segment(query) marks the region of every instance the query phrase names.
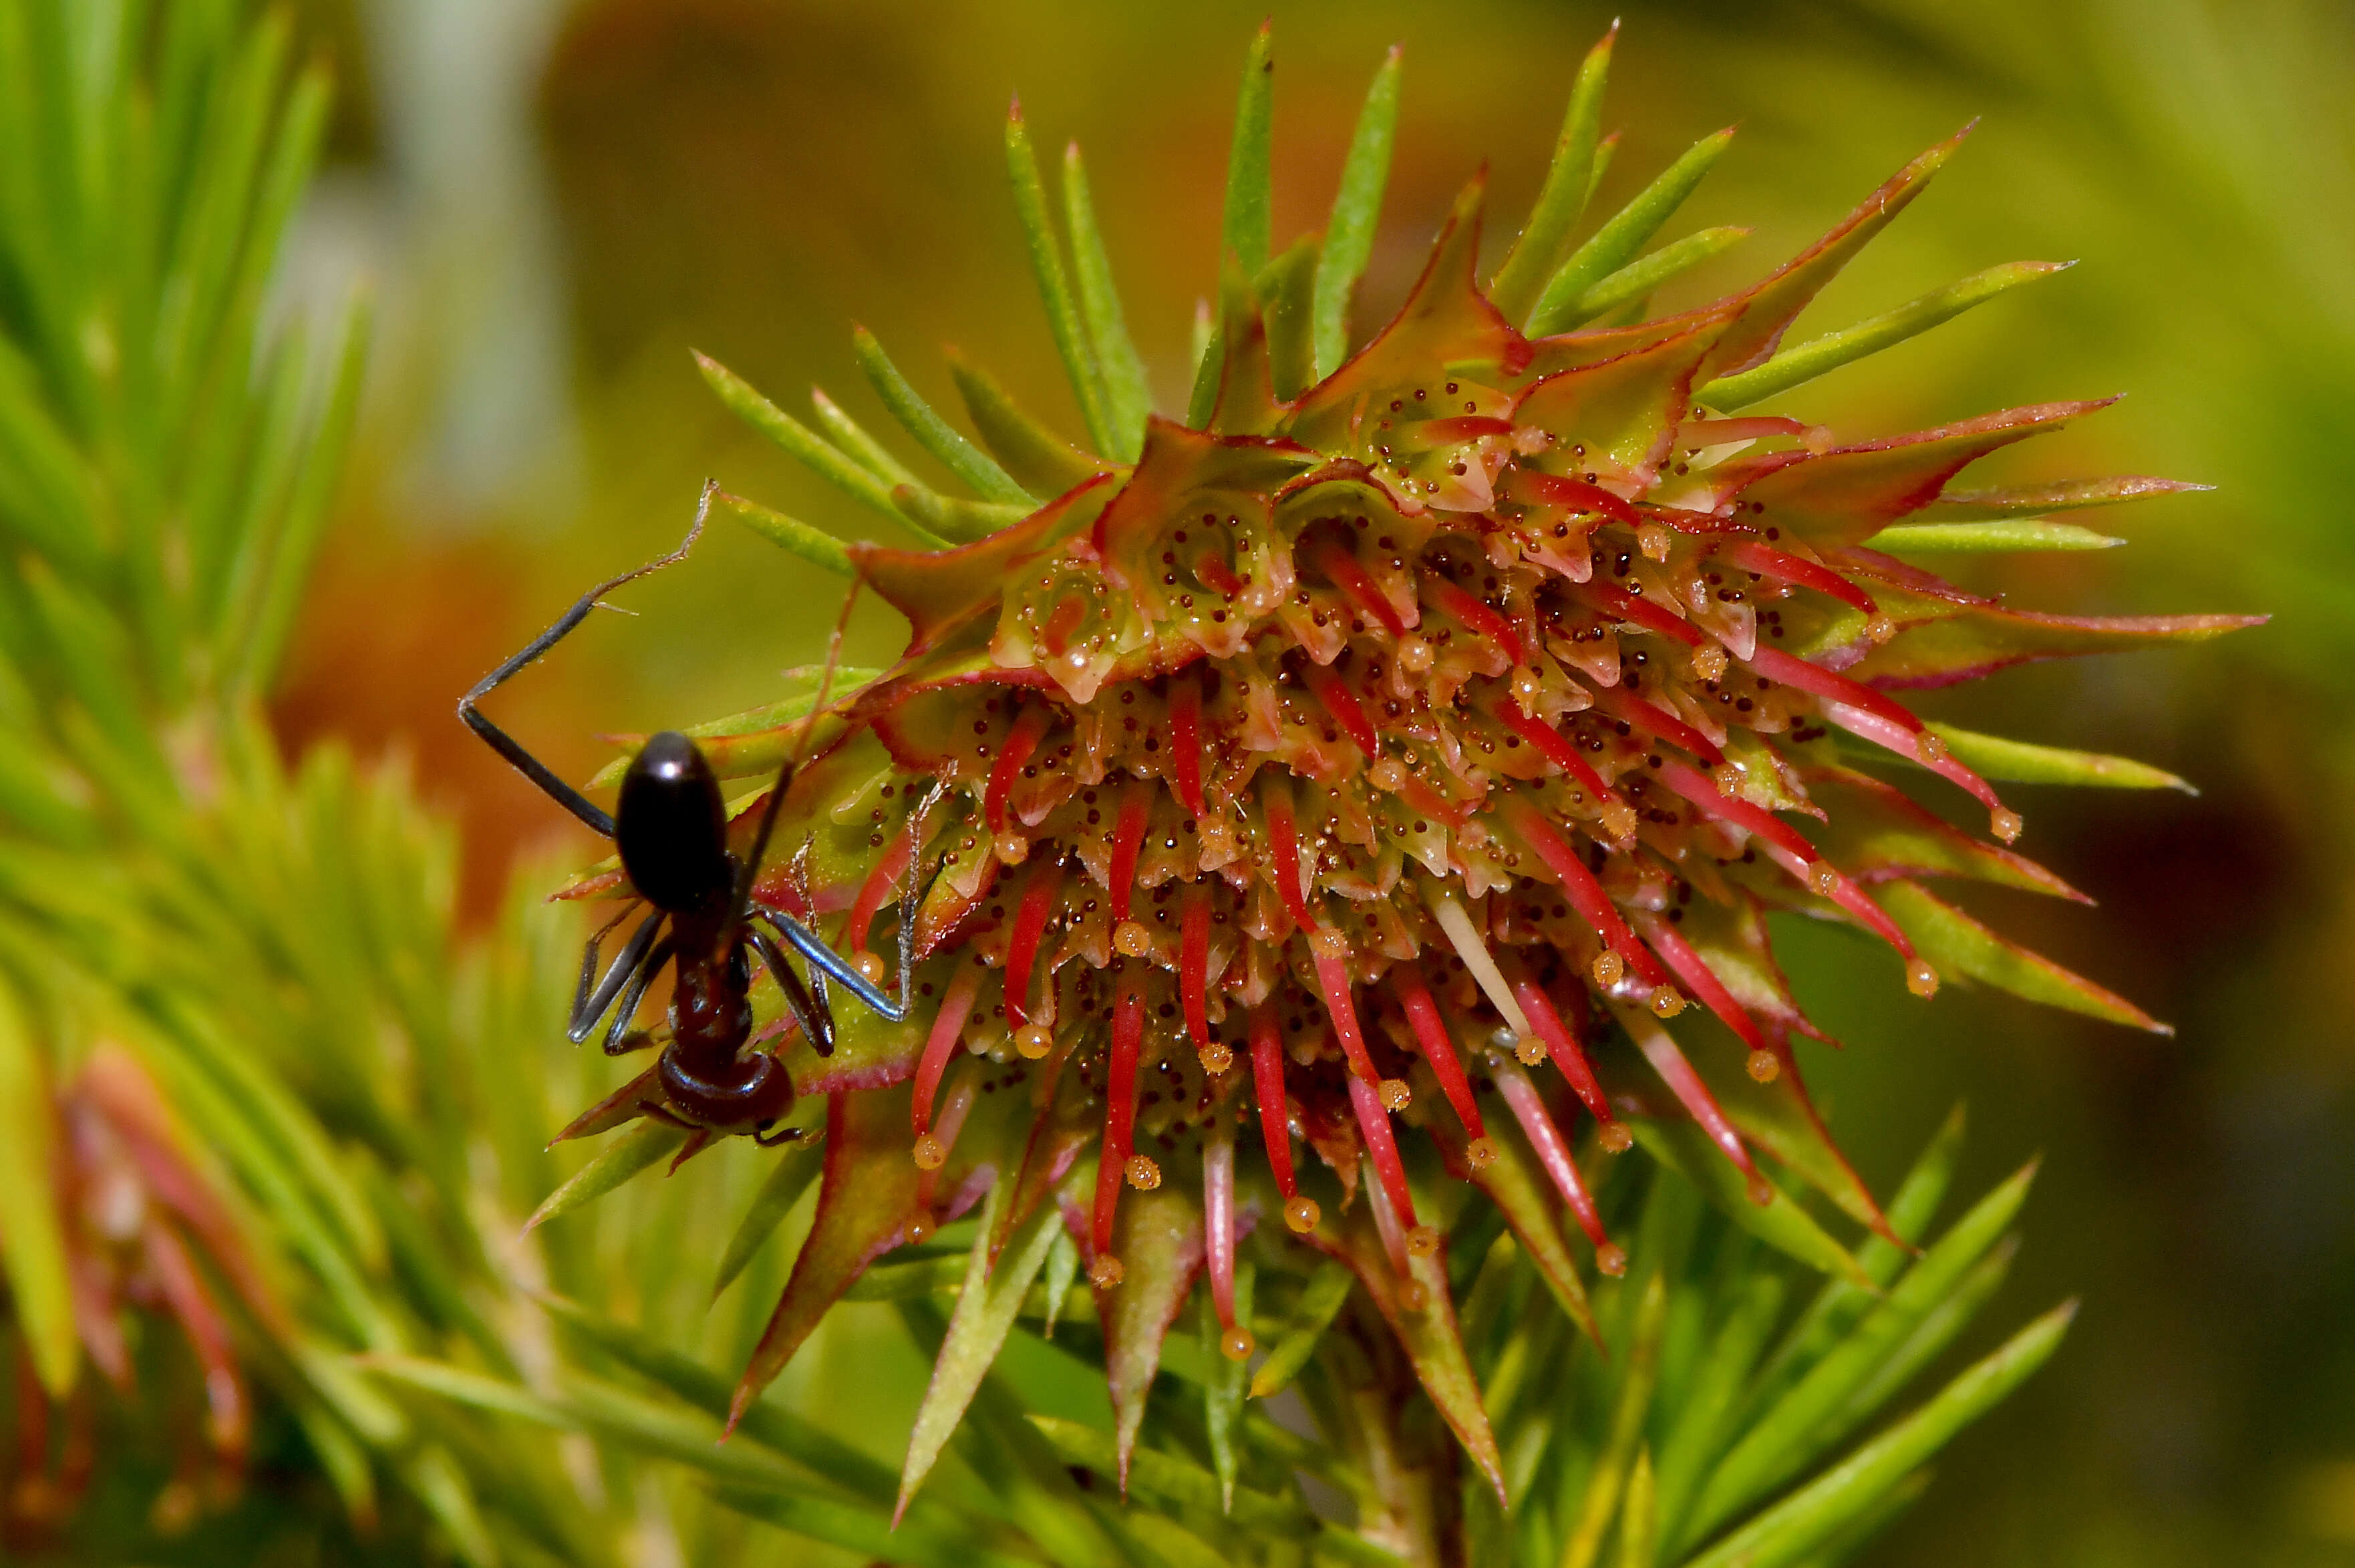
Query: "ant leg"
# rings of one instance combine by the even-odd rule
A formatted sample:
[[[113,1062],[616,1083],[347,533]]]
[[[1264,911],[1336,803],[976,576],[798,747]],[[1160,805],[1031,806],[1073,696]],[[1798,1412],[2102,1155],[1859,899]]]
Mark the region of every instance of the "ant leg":
[[[822,940],[794,918],[755,902],[754,912],[812,965],[814,980],[819,972],[841,985],[879,1016],[895,1023],[908,1016],[905,1005],[894,1004]]]
[[[835,1044],[833,1019],[821,1001],[813,997],[773,940],[756,928],[749,928],[745,933],[779,986],[788,1008],[820,1057],[831,1056]]]
[[[639,1048],[644,1042],[628,1043],[632,1022],[648,987],[673,955],[673,944],[666,938],[651,950],[643,965],[625,985],[602,1045],[607,1055],[619,1055]]]
[[[775,1147],[801,1141],[806,1135],[807,1129],[798,1126],[788,1126],[775,1131],[757,1130],[752,1135],[753,1141],[762,1147]]]
[[[665,912],[657,911],[646,917],[631,935],[604,976],[591,988],[603,932],[590,939],[584,950],[579,982],[567,1029],[568,1037],[574,1045],[583,1042],[595,1029],[622,990],[641,969],[653,947]]]
[[[688,535],[675,551],[602,582],[581,598],[556,623],[466,692],[457,705],[458,715],[464,723],[528,780],[588,827],[607,839],[614,837],[613,817],[559,778],[479,710],[475,705],[485,696],[543,656],[583,620],[604,594],[634,580],[684,559],[701,533],[717,485],[708,481]]]

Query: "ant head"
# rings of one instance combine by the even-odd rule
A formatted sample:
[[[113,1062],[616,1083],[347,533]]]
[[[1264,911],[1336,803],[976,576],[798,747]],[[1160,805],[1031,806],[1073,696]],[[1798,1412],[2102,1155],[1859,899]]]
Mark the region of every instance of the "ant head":
[[[706,908],[728,897],[735,878],[727,850],[725,813],[718,781],[703,754],[689,738],[677,731],[663,731],[650,738],[633,761],[622,782],[617,804],[615,837],[624,869],[637,891],[659,908],[677,913]]]

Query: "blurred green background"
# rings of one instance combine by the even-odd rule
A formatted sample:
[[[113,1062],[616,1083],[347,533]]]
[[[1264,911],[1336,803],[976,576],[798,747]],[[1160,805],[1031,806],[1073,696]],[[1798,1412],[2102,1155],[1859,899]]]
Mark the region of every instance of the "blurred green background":
[[[2144,757],[2197,781],[2200,796],[2021,791],[2029,851],[2103,901],[2093,912],[1985,892],[2004,928],[2175,1022],[2173,1040],[2145,1038],[1955,987],[1925,1011],[1832,934],[1781,933],[1803,997],[1850,1050],[1806,1062],[1844,1143],[1881,1189],[1956,1099],[1975,1118],[1966,1189],[2045,1151],[2009,1316],[2082,1292],[2082,1324],[2056,1364],[1952,1451],[1929,1498],[1875,1550],[1878,1563],[2127,1564],[2355,1562],[2355,1104],[2350,1104],[2355,764],[2355,8],[2321,0],[1992,0],[1955,5],[1629,0],[1606,122],[1626,133],[1608,185],[1624,196],[1694,138],[1734,120],[1742,137],[1679,223],[1753,223],[1756,235],[1687,290],[1729,288],[1792,252],[1919,148],[1984,115],[1965,154],[1802,325],[1828,330],[1998,261],[2081,258],[2083,265],[1782,402],[1852,432],[1887,433],[2008,404],[2128,391],[2103,418],[2007,455],[2012,475],[2151,471],[2218,487],[2094,519],[2130,549],[2019,560],[1980,581],[2033,607],[2094,612],[2272,611],[2269,628],[2188,650],[2017,671],[1923,706],[1977,728]],[[356,473],[277,715],[289,747],[325,733],[413,754],[429,795],[465,824],[467,908],[487,917],[518,853],[594,851],[450,718],[454,695],[591,581],[676,541],[702,477],[851,534],[869,522],[745,435],[705,392],[686,350],[710,351],[784,403],[813,380],[868,414],[847,335],[863,321],[936,401],[948,389],[934,345],[954,340],[1036,406],[1071,416],[1004,190],[998,119],[1015,91],[1043,147],[1082,142],[1135,330],[1165,406],[1180,401],[1192,306],[1212,279],[1228,113],[1257,5],[924,6],[893,0],[308,0],[345,83],[333,165],[303,219],[289,282],[298,295],[372,275],[385,322]],[[1401,296],[1450,194],[1485,161],[1501,214],[1532,196],[1577,59],[1612,16],[1598,5],[1453,0],[1448,4],[1275,5],[1278,238],[1320,222],[1365,80],[1393,41],[1407,59],[1400,151],[1359,326]],[[608,754],[595,738],[747,708],[822,646],[837,590],[748,534],[721,532],[515,688],[503,708],[529,743],[578,775]],[[889,656],[893,618],[869,605],[852,657]]]

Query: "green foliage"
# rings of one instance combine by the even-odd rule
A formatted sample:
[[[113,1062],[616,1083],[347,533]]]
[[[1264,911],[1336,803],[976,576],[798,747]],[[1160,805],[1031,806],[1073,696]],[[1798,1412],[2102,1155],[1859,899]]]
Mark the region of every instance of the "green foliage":
[[[314,350],[307,324],[268,325],[267,283],[325,122],[325,75],[289,69],[286,26],[221,0],[114,6],[0,0],[0,1319],[38,1379],[18,1408],[107,1402],[100,1485],[138,1507],[49,1510],[9,1524],[64,1558],[250,1562],[263,1539],[288,1553],[616,1563],[632,1531],[665,1536],[695,1563],[736,1561],[774,1527],[868,1560],[923,1563],[1378,1563],[1437,1561],[1444,1536],[1479,1563],[1830,1562],[1910,1499],[1930,1454],[2051,1354],[2065,1319],[2051,1315],[1877,1433],[1889,1403],[1952,1347],[2001,1280],[2022,1182],[1999,1189],[1917,1260],[1879,1240],[1845,1249],[1803,1196],[1756,1206],[1679,1123],[1643,1125],[1663,1161],[1605,1184],[1606,1218],[1636,1241],[1629,1275],[1574,1297],[1494,1210],[1468,1214],[1426,1280],[1464,1302],[1459,1334],[1396,1335],[1343,1257],[1314,1263],[1268,1225],[1237,1282],[1241,1319],[1271,1351],[1248,1383],[1209,1333],[1142,1344],[1113,1317],[1092,1323],[1051,1205],[1000,1235],[1001,1200],[867,1277],[853,1294],[895,1304],[905,1339],[939,1369],[898,1469],[771,1397],[737,1409],[733,1382],[789,1273],[806,1265],[815,1157],[731,1144],[669,1184],[646,1175],[677,1140],[643,1128],[584,1164],[545,1139],[615,1071],[558,1038],[581,923],[522,894],[477,949],[453,938],[452,845],[393,772],[367,776],[332,749],[286,765],[256,714],[297,608],[357,400],[364,331],[356,308]],[[847,493],[927,543],[982,536],[1102,461],[1058,439],[976,370],[959,368],[980,446],[946,425],[862,335],[859,361],[901,426],[978,497],[938,496],[821,393],[811,429],[709,360],[722,400]],[[1226,226],[1229,323],[1285,301],[1298,359],[1327,369],[1346,348],[1346,305],[1369,253],[1396,112],[1396,57],[1375,80],[1325,243],[1268,258],[1266,33],[1245,74]],[[1144,391],[1076,154],[1064,164],[1070,277],[1020,119],[1007,144],[1032,263],[1093,450],[1115,464],[1135,456]],[[1528,246],[1556,311],[1616,310],[1719,240],[1636,257],[1698,174],[1690,158],[1553,267],[1600,169],[1601,65],[1589,62]],[[142,1258],[193,1253],[198,1289],[164,1311],[74,1299],[73,1269],[123,1261],[77,1218],[91,1174],[68,1157],[123,1061],[165,1108],[139,1136],[154,1192]],[[323,1486],[237,1498],[218,1408],[219,1528],[173,1541],[176,1444],[206,1418],[179,1390],[222,1369],[255,1392],[252,1446]],[[803,555],[847,572],[843,546],[797,520],[723,496],[735,516]],[[1889,1211],[1902,1234],[1925,1231],[1953,1156],[1942,1138]],[[1433,1416],[1493,1435],[1494,1477],[1478,1474]],[[702,731],[726,739],[808,710],[805,693]],[[135,1342],[113,1387],[95,1394],[111,1323]],[[1107,1361],[1135,1373],[1116,1419],[1100,1399]],[[2019,765],[2102,772],[2056,752]],[[1376,1247],[1365,1204],[1344,1234]]]

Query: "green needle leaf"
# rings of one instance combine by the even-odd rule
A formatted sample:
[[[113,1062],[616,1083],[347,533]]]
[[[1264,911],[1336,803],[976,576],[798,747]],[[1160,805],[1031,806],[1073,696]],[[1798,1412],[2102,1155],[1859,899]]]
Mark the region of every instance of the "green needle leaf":
[[[1828,1282],[1786,1332],[1747,1393],[1733,1424],[1738,1429],[1815,1364],[1880,1298],[1880,1292],[1913,1255],[1875,1234],[1865,1239],[1857,1249],[1858,1261],[1873,1283],[1870,1291],[1844,1279]],[[1913,1164],[1884,1211],[1892,1231],[1912,1242],[1923,1237],[1950,1185],[1966,1126],[1966,1108],[1957,1104]]]
[[[1021,407],[996,379],[953,348],[946,352],[952,376],[983,443],[1020,485],[1039,495],[1059,496],[1111,466],[1071,445]]]
[[[1972,523],[1907,524],[1884,528],[1865,542],[1873,548],[1899,554],[2103,549],[2126,544],[2125,539],[2103,535],[2083,527],[2033,519]]]
[[[1214,1467],[1221,1488],[1222,1510],[1231,1513],[1239,1465],[1236,1440],[1248,1391],[1248,1363],[1225,1356],[1222,1329],[1211,1292],[1205,1288],[1199,1297],[1199,1337],[1203,1360],[1210,1370],[1203,1385],[1205,1426]],[[1255,1268],[1245,1262],[1235,1269],[1233,1305],[1238,1325],[1251,1322]]]
[[[336,347],[326,361],[334,367],[328,395],[308,438],[288,502],[279,522],[272,558],[252,613],[251,627],[240,672],[250,689],[267,688],[295,621],[320,538],[325,530],[358,412],[370,336],[371,310],[364,296],[346,306]]]
[[[686,1142],[686,1129],[648,1118],[636,1123],[604,1147],[591,1161],[548,1197],[525,1224],[527,1233],[612,1191],[675,1152]]]
[[[1655,1271],[1644,1286],[1616,1403],[1604,1446],[1593,1467],[1560,1562],[1561,1568],[1590,1568],[1599,1555],[1606,1533],[1618,1512],[1627,1474],[1641,1440],[1658,1371],[1661,1334],[1666,1321],[1667,1292],[1664,1275]]]
[[[2012,287],[2065,270],[2073,262],[2018,261],[1988,269],[1842,331],[1822,336],[1785,351],[1748,370],[1716,379],[1696,392],[1695,400],[1717,411],[1732,411],[1753,404],[1916,336]]]
[[[901,375],[872,334],[862,326],[853,329],[854,350],[863,373],[895,418],[924,449],[986,500],[1027,507],[1034,504],[1036,498],[986,454],[944,421]]]
[[[724,1488],[716,1494],[722,1505],[776,1527],[851,1553],[855,1560],[909,1564],[915,1568],[1036,1568],[1036,1560],[1028,1555],[1015,1556],[976,1543],[970,1534],[941,1527],[922,1531],[906,1523],[895,1528],[887,1520],[865,1510],[801,1490],[756,1490]]]
[[[1490,283],[1489,298],[1508,321],[1521,318],[1536,297],[1570,230],[1582,212],[1593,184],[1603,98],[1619,25],[1615,20],[1607,33],[1591,48],[1578,70],[1555,152],[1530,217]]]
[[[1326,1330],[1349,1294],[1353,1275],[1345,1264],[1327,1260],[1312,1275],[1301,1296],[1292,1327],[1284,1333],[1253,1377],[1249,1390],[1252,1398],[1268,1398],[1289,1385],[1309,1358]]]
[[[1628,263],[1689,196],[1732,142],[1735,131],[1731,126],[1698,142],[1615,215],[1606,220],[1552,275],[1527,321],[1529,335],[1541,336],[1563,330],[1579,301],[1605,278]]]
[[[2036,1169],[2031,1163],[1998,1187],[1966,1214],[1904,1275],[1882,1303],[1771,1408],[1747,1425],[1743,1435],[1711,1475],[1690,1517],[1693,1533],[1706,1532],[1789,1477],[1843,1433],[1831,1427],[1833,1419],[1933,1310],[1952,1295],[1974,1265],[1994,1247],[2023,1205]]]
[[[1271,262],[1259,279],[1256,291],[1262,302],[1271,389],[1278,401],[1290,401],[1314,381],[1313,315],[1312,293],[1319,249],[1315,237],[1305,237]]]
[[[1005,136],[1006,153],[1018,220],[1023,229],[1034,275],[1049,316],[1051,331],[1091,438],[1099,453],[1113,453],[1120,450],[1108,413],[1106,393],[1100,368],[1085,335],[1078,307],[1071,290],[1049,215],[1041,172],[1017,101],[1009,113]]]
[[[2197,795],[2197,789],[2184,779],[2158,768],[2126,758],[2043,746],[1969,731],[1949,724],[1934,721],[1926,726],[1945,741],[1953,755],[1984,777],[1992,781],[2144,789],[2169,788]]]
[[[944,496],[924,485],[905,482],[893,487],[892,497],[912,528],[921,534],[948,544],[972,543],[1023,519],[1030,509],[1025,507],[964,500]]]
[[[2077,1308],[2073,1300],[2038,1318],[1992,1354],[1964,1372],[1923,1407],[1819,1478],[1689,1562],[1686,1568],[1778,1568],[1806,1561],[1809,1553],[1876,1503],[1966,1425],[2002,1401],[2056,1350]]]
[[[539,1305],[559,1324],[640,1376],[708,1415],[724,1418],[730,1410],[733,1383],[641,1330],[600,1316],[566,1298],[541,1296]],[[794,1460],[824,1478],[879,1506],[888,1506],[896,1492],[896,1477],[886,1466],[777,1403],[762,1401],[749,1405],[736,1428],[741,1436]]]
[[[1807,1211],[1777,1188],[1763,1206],[1750,1199],[1746,1179],[1698,1125],[1689,1121],[1630,1117],[1626,1125],[1649,1154],[1709,1195],[1712,1202],[1738,1225],[1800,1262],[1826,1273],[1863,1282],[1867,1280],[1856,1261]]]
[[[741,497],[723,492],[714,495],[715,507],[733,516],[754,532],[806,560],[847,578],[854,570],[847,548],[840,540],[816,528]]]
[[[1213,1513],[1221,1509],[1221,1489],[1217,1477],[1187,1460],[1141,1445],[1130,1456],[1127,1477],[1129,1488],[1138,1495]],[[1027,1417],[1064,1463],[1082,1467],[1116,1483],[1122,1467],[1113,1433],[1050,1415],[1033,1414]],[[1246,1488],[1236,1488],[1231,1516],[1238,1524],[1297,1537],[1314,1529],[1315,1518],[1300,1504]]]
[[[1272,169],[1271,121],[1272,104],[1272,23],[1263,22],[1249,49],[1240,88],[1231,142],[1221,237],[1221,258],[1233,258],[1247,278],[1256,276],[1268,261],[1272,249]]]
[[[1002,1210],[1012,1195],[1015,1183],[1003,1179],[994,1186],[966,1262],[961,1291],[926,1392],[912,1424],[898,1494],[898,1510],[902,1513],[954,1432],[998,1353],[1061,1225],[1060,1212],[1052,1200],[1043,1204],[1010,1235],[995,1272],[991,1267],[991,1240]]]
[[[769,400],[744,380],[711,358],[697,351],[694,357],[703,377],[724,405],[758,432],[853,498],[897,522],[904,519],[890,499],[888,485]]]
[[[1080,302],[1101,374],[1114,433],[1123,439],[1106,454],[1133,464],[1140,453],[1146,422],[1152,411],[1144,364],[1126,326],[1105,246],[1095,220],[1091,190],[1077,141],[1066,145],[1063,193]]]
[[[1395,140],[1401,63],[1401,49],[1394,45],[1370,85],[1346,156],[1316,274],[1313,303],[1315,377],[1321,380],[1338,368],[1347,355],[1348,316],[1354,295],[1369,259]]]
[[[1732,248],[1753,231],[1742,227],[1717,227],[1695,232],[1624,267],[1600,281],[1569,309],[1561,325],[1563,329],[1579,325],[1640,300],[1671,279]]]
[[[1618,1568],[1652,1568],[1657,1557],[1658,1529],[1655,1476],[1649,1445],[1639,1448],[1634,1467],[1628,1478],[1625,1499],[1621,1510]]]
[[[2170,1035],[2174,1030],[2115,993],[2004,937],[1910,880],[1897,880],[1875,890],[1874,895],[1927,957],[1945,973],[1958,973],[2029,1000],[2151,1032]]]
[[[916,475],[886,449],[819,387],[812,386],[811,399],[816,420],[834,443],[878,477],[890,485],[917,483]]]
[[[786,1146],[725,1248],[711,1293],[713,1300],[726,1290],[775,1230],[823,1168],[813,1141],[806,1139]]]
[[[75,1381],[80,1352],[68,1278],[64,1235],[53,1179],[55,1130],[52,1100],[37,1045],[13,988],[0,984],[0,1265],[4,1265],[11,1304],[42,1386],[52,1398],[63,1398]]]

